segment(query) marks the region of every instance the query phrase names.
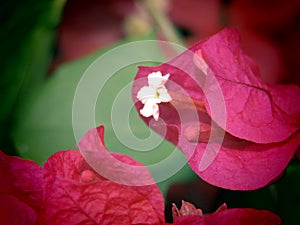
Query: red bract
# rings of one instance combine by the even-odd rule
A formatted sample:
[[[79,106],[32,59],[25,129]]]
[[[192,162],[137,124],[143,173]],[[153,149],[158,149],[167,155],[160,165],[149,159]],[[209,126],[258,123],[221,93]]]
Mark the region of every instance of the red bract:
[[[45,164],[43,168],[31,161],[15,157],[7,156],[0,151],[0,220],[2,224],[47,225],[100,224],[118,224],[122,225],[139,224],[150,224],[154,225],[164,224],[164,204],[162,195],[156,184],[152,180],[151,184],[142,186],[131,186],[117,183],[103,177],[93,170],[85,160],[80,152],[75,150],[70,150],[66,151],[60,151],[50,157]],[[105,164],[105,171],[112,170],[112,175],[118,169],[117,160],[131,166],[138,166],[142,176],[135,177],[125,171],[118,170],[119,174],[127,177],[122,180],[135,180],[152,179],[150,173],[144,166],[127,156],[108,153],[103,141],[104,130],[103,126],[98,128],[90,130],[81,140],[79,145],[82,151],[86,151],[93,150],[97,160],[101,155],[101,160],[110,162],[110,164]],[[111,157],[115,158],[115,162],[111,161]]]
[[[16,157],[7,156],[0,151],[0,218],[1,224],[14,224],[35,225],[37,221],[37,214],[41,206],[43,197],[43,172],[41,167],[34,162]]]
[[[202,217],[193,215],[189,216],[185,216],[179,217],[174,221],[174,225],[187,225],[185,224],[194,225],[220,225],[218,224],[227,225],[254,225],[252,224],[259,225],[279,225],[281,222],[280,218],[276,215],[266,210],[257,210],[249,208],[237,208],[233,209],[228,209],[224,211],[213,214],[207,214]]]
[[[218,224],[227,225],[262,225],[277,225],[281,223],[281,219],[276,215],[269,211],[265,210],[257,210],[249,208],[239,208],[227,209],[226,203],[222,205],[212,214],[207,214],[203,215],[201,209],[197,209],[193,204],[186,202],[182,201],[182,205],[180,210],[174,205],[172,209],[174,221],[174,225],[183,225],[187,224],[192,225],[220,225]]]
[[[41,224],[57,225],[66,224],[125,224],[159,224],[163,223],[163,213],[164,209],[163,198],[156,184],[138,187],[132,186],[128,186],[111,181],[97,174],[87,163],[79,151],[72,150],[58,152],[49,158],[44,167],[45,171],[45,206],[40,218]],[[107,153],[103,140],[103,126],[88,132],[81,140],[79,145],[82,151],[90,150],[89,146],[95,146],[94,143],[98,143],[99,153],[104,152],[108,155],[112,155],[118,160],[132,164],[142,166],[127,156]],[[115,164],[106,165],[106,169],[115,168]],[[143,177],[131,177],[131,179],[143,179]],[[127,178],[130,179],[130,173]]]
[[[233,29],[226,29],[208,39],[198,43],[185,52],[169,62],[155,67],[140,67],[133,88],[133,98],[139,111],[143,105],[135,98],[140,88],[147,85],[147,74],[159,71],[164,75],[170,73],[169,80],[165,85],[173,99],[170,103],[163,103],[159,105],[160,116],[164,121],[152,121],[151,127],[159,133],[163,133],[163,126],[167,127],[165,138],[182,149],[186,155],[193,170],[206,181],[214,185],[226,188],[244,190],[256,189],[266,185],[277,177],[284,169],[294,154],[300,142],[300,135],[298,131],[300,123],[300,88],[294,85],[269,85],[263,82],[260,78],[258,69],[253,61],[242,53],[238,33]],[[151,118],[143,118],[148,125]]]

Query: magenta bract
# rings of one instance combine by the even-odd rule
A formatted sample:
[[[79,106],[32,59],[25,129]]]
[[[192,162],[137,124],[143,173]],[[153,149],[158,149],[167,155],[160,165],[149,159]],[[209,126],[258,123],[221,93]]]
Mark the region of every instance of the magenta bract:
[[[147,194],[143,191],[139,191],[134,187],[130,187],[118,184],[105,179],[97,174],[87,165],[79,151],[72,150],[59,152],[50,157],[45,166],[45,178],[46,182],[45,195],[45,207],[42,212],[44,224],[62,224],[61,221],[68,221],[68,224],[86,224],[90,223],[103,224],[115,224],[113,223],[126,224],[142,223],[149,224],[161,224],[163,210],[162,199],[157,199],[156,205],[161,207],[160,212],[156,212],[156,207],[152,205],[151,199],[158,195],[150,196],[151,192],[156,192],[160,193],[156,186],[146,187],[145,189],[152,189]],[[138,187],[142,190],[145,187]]]
[[[219,84],[223,94],[226,107],[226,127],[221,127],[231,134],[239,138],[259,143],[264,143],[279,142],[284,140],[300,128],[300,105],[296,103],[300,102],[300,88],[295,85],[268,85],[262,82],[259,76],[258,70],[254,67],[253,62],[249,62],[249,58],[244,55],[240,48],[240,42],[238,33],[234,30],[230,29],[225,29],[201,44],[196,52],[197,56],[201,52],[203,58],[213,73]],[[207,109],[210,111],[210,102],[206,102]]]
[[[207,214],[201,217],[193,215],[179,217],[174,221],[174,225],[183,225],[187,224],[192,225],[216,225],[220,224],[225,225],[251,225],[255,224],[264,225],[278,225],[281,223],[281,219],[276,215],[266,210],[257,210],[249,208],[232,208],[234,209],[229,209],[219,212],[211,214]]]
[[[165,85],[172,97],[172,102],[159,104],[160,120],[151,122],[151,128],[160,133],[165,126],[167,130],[164,137],[182,150],[185,154],[193,170],[207,182],[220,187],[237,190],[248,190],[260,188],[268,184],[279,176],[291,159],[300,143],[299,125],[300,117],[300,88],[294,85],[268,85],[260,80],[259,71],[254,62],[241,51],[239,36],[236,30],[228,28],[206,40],[200,42],[170,61],[159,66],[151,67],[140,67],[133,86],[133,99],[139,112],[143,104],[137,100],[136,94],[146,83],[148,74],[159,71],[163,74],[171,74]],[[142,118],[148,125],[152,118]]]
[[[265,210],[257,210],[249,208],[237,208],[227,209],[227,205],[225,203],[220,206],[214,213],[210,214],[203,214],[202,210],[197,208],[192,204],[188,202],[182,201],[182,204],[180,210],[174,204],[172,209],[173,215],[174,225],[183,225],[187,224],[192,225],[220,225],[218,224],[227,225],[250,225],[254,224],[265,225],[278,225],[281,223],[281,219],[276,215],[269,211]]]
[[[46,162],[43,168],[34,162],[16,157],[7,156],[0,151],[0,220],[2,224],[47,225],[98,224],[118,224],[122,225],[137,224],[146,224],[157,225],[164,224],[164,199],[158,187],[153,180],[151,184],[142,186],[131,186],[118,183],[105,178],[97,173],[85,160],[79,150],[68,150],[66,151],[60,151],[51,156]],[[85,150],[98,150],[103,161],[107,157],[107,161],[112,160],[108,156],[112,156],[118,160],[131,165],[138,166],[148,180],[150,175],[146,167],[129,157],[124,155],[109,153],[104,144],[104,128],[100,127],[97,129],[92,129],[80,140],[80,147],[89,147]],[[132,177],[132,174],[119,170],[120,174],[126,175],[127,180],[131,179],[134,180],[143,179],[143,177]],[[115,170],[117,167],[112,163],[106,166],[106,170]]]
[[[37,163],[17,157],[8,156],[0,151],[0,220],[2,224],[23,224],[34,225],[37,221],[37,214],[42,205],[44,184],[43,183],[43,170]]]
[[[105,178],[100,175],[89,166],[79,151],[70,150],[59,152],[50,157],[44,166],[45,174],[45,207],[43,208],[42,217],[43,224],[60,225],[62,221],[68,221],[68,224],[86,224],[90,223],[103,224],[161,224],[164,220],[164,204],[162,195],[156,184],[144,186],[128,186],[114,182]],[[79,145],[82,151],[87,150],[98,150],[99,154],[104,153],[101,158],[111,155],[121,161],[141,166],[142,165],[128,156],[108,153],[103,140],[104,130],[103,126],[98,128],[90,130],[81,140]],[[115,169],[115,164],[106,165],[106,170]],[[130,174],[128,174],[126,179],[130,178]],[[138,179],[135,176],[131,179]],[[111,159],[107,158],[108,162]],[[146,167],[142,167],[146,170]]]

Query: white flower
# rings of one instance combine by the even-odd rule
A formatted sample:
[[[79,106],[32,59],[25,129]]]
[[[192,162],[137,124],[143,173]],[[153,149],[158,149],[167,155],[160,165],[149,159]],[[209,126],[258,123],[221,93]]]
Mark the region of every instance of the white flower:
[[[143,109],[140,110],[141,115],[145,116],[143,117],[148,117],[153,116],[154,120],[158,120],[159,116],[159,109],[158,104],[162,102],[168,102],[172,100],[171,96],[169,95],[168,91],[164,85],[168,79],[169,78],[169,74],[162,76],[162,74],[159,70],[158,72],[154,72],[149,74],[148,77],[148,86],[142,87],[137,94],[137,97],[144,105]]]

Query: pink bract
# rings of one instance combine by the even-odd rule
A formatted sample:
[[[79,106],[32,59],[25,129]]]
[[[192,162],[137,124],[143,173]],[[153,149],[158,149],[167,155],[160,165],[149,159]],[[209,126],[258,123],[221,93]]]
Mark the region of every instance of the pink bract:
[[[218,224],[227,225],[250,225],[254,224],[259,225],[280,225],[281,221],[280,217],[267,210],[258,210],[250,208],[237,208],[227,209],[227,205],[225,203],[220,206],[214,213],[210,214],[203,214],[201,209],[197,209],[194,205],[188,202],[183,201],[180,210],[174,204],[172,210],[173,213],[174,225],[183,225],[187,224],[192,225],[220,225]]]
[[[141,186],[131,186],[117,183],[105,178],[92,169],[83,157],[80,151],[74,150],[69,150],[65,151],[60,151],[51,156],[46,162],[43,169],[37,164],[29,160],[8,156],[0,152],[0,218],[1,224],[21,225],[61,225],[84,224],[118,224],[122,225],[137,224],[146,224],[157,225],[164,224],[164,199],[158,187],[152,179],[152,184]],[[80,141],[80,148],[88,147],[80,150],[91,150],[90,146],[97,147],[92,149],[99,153],[96,157],[100,155],[103,161],[107,156],[107,161],[111,162],[109,156],[129,165],[138,166],[148,180],[151,176],[146,167],[129,157],[124,155],[109,153],[106,148],[103,140],[104,130],[103,126],[98,128],[90,130]],[[144,177],[132,177],[132,174],[119,170],[119,173],[127,176],[126,180],[143,180]],[[107,172],[111,167],[113,171],[119,167],[112,163],[106,165]]]
[[[37,213],[42,205],[43,195],[43,170],[38,164],[32,161],[6,155],[0,151],[0,220],[2,224],[15,224],[34,225],[37,221]]]
[[[240,42],[238,33],[232,29],[224,29],[224,30],[208,39],[207,41],[202,42],[196,51],[196,54],[201,57],[199,50],[219,84],[223,94],[226,106],[226,127],[221,127],[236,137],[259,143],[266,143],[283,141],[300,128],[300,105],[296,103],[300,102],[300,88],[295,85],[267,85],[260,79],[260,75],[257,68],[254,68],[253,62],[249,63],[249,58],[244,55],[240,48]],[[209,109],[211,103],[206,102],[207,109]],[[207,95],[211,94],[208,91]]]
[[[225,225],[254,225],[252,224],[261,225],[278,225],[281,223],[281,219],[276,215],[266,210],[257,210],[249,208],[232,208],[234,209],[229,209],[219,212],[211,214],[207,214],[201,217],[193,215],[179,217],[174,221],[174,225],[183,225],[187,224],[192,225],[216,225],[220,224]]]
[[[161,120],[151,122],[151,128],[159,133],[167,127],[165,138],[181,149],[185,154],[193,170],[206,181],[214,185],[229,189],[246,190],[256,189],[265,186],[278,177],[286,167],[300,143],[299,125],[300,119],[300,87],[293,85],[269,85],[263,82],[260,78],[259,70],[253,61],[241,52],[239,36],[236,30],[227,28],[206,40],[199,42],[183,53],[170,61],[159,66],[151,67],[140,67],[133,86],[133,96],[138,112],[143,105],[136,99],[136,94],[142,86],[146,86],[147,75],[152,72],[161,71],[163,75],[170,73],[169,81],[165,85],[173,99],[169,104],[160,104],[159,107]],[[206,159],[206,165],[201,167],[201,159],[212,154],[210,161]],[[152,118],[142,118],[148,125]]]
[[[68,224],[86,224],[90,223],[101,224],[161,224],[164,220],[163,214],[164,210],[163,198],[156,184],[144,186],[128,186],[111,181],[101,176],[89,166],[79,151],[70,150],[59,152],[50,157],[44,166],[45,174],[45,206],[41,215],[42,224],[61,225],[63,220]],[[97,146],[99,153],[105,152],[104,158],[108,153],[103,141],[103,127],[90,130],[81,140],[79,146],[81,148],[89,146],[86,150],[90,150],[90,146],[95,147],[96,142],[101,145]],[[142,165],[125,155],[111,154],[121,161],[141,166]],[[115,166],[110,164],[111,168]],[[137,179],[135,176],[131,179]],[[139,179],[144,179],[140,176]]]

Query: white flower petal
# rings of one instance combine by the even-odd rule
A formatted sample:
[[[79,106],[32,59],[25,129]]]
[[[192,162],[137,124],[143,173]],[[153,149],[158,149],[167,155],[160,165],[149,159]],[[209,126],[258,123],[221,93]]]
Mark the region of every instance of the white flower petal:
[[[171,96],[169,94],[167,89],[165,88],[161,88],[156,91],[159,93],[159,98],[160,98],[162,102],[168,102],[172,100]]]
[[[151,80],[153,78],[162,78],[162,74],[159,70],[158,72],[153,72],[148,75],[148,81],[150,79]]]
[[[169,74],[168,74],[164,76],[162,76],[162,74],[159,70],[158,72],[154,72],[149,74],[148,77],[148,82],[149,86],[154,87],[152,88],[157,88],[162,85],[166,82],[169,76]]]
[[[159,109],[158,104],[154,104],[156,105],[153,105],[153,118],[157,121],[159,118]]]
[[[137,94],[137,98],[142,101],[142,100],[150,98],[154,98],[156,94],[157,91],[151,87],[145,86],[146,87],[142,87]]]
[[[167,74],[162,77],[164,81],[163,85],[169,78],[170,74]]]
[[[158,119],[159,113],[159,109],[157,104],[155,100],[153,99],[149,99],[144,105],[143,109],[140,110],[141,115],[145,116],[143,117],[148,117],[153,116],[153,117]]]

